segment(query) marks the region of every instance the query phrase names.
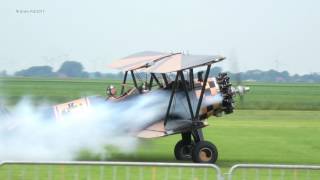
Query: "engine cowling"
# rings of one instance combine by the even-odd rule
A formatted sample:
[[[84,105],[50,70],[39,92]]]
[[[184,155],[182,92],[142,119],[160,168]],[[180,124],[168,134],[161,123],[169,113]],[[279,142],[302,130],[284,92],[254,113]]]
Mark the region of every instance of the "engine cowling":
[[[232,113],[235,106],[234,105],[234,97],[237,95],[242,96],[250,90],[250,88],[246,86],[242,86],[240,85],[235,87],[234,88],[230,82],[230,77],[226,74],[228,73],[219,73],[217,77],[216,77],[218,85],[219,85],[220,91],[222,93],[223,97],[222,105],[223,107],[223,111],[227,114]]]

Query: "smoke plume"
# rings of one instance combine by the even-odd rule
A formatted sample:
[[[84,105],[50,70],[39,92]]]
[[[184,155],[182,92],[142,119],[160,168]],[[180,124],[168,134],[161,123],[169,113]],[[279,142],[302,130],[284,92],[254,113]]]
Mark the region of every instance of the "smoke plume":
[[[106,154],[105,146],[108,145],[114,146],[123,152],[131,152],[136,149],[138,142],[134,135],[137,131],[153,122],[164,119],[169,100],[170,92],[160,90],[133,97],[127,100],[118,102],[110,102],[102,100],[98,101],[87,108],[66,115],[61,119],[56,119],[53,114],[47,111],[50,106],[45,104],[36,107],[33,102],[27,99],[23,100],[19,103],[11,110],[9,115],[4,115],[0,116],[0,160],[71,160],[79,150],[86,148],[93,152],[101,154]],[[175,97],[173,110],[184,118],[190,119],[186,99],[182,92]],[[203,105],[221,103],[222,97],[220,94],[216,96],[204,98]],[[191,96],[193,102],[199,102],[195,96]],[[193,103],[193,109],[195,110],[197,104]]]
[[[49,105],[44,105],[35,107],[31,101],[26,99],[22,100],[18,105],[11,110],[9,116],[3,116],[0,120],[0,160],[69,160],[73,158],[76,152],[83,148],[87,148],[98,153],[105,153],[104,146],[109,145],[117,147],[124,152],[133,152],[137,145],[137,139],[132,135],[135,131],[149,123],[160,118],[165,110],[168,102],[166,93],[159,92],[152,93],[135,97],[123,102],[114,103],[106,102],[97,103],[86,109],[67,115],[61,120],[57,120],[52,116],[48,115],[45,107]]]

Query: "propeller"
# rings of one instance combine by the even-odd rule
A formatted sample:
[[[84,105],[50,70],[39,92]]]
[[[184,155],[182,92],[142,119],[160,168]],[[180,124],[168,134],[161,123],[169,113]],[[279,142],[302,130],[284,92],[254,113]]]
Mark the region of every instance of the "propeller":
[[[240,105],[243,106],[244,104],[244,96],[249,90],[250,92],[250,87],[244,86],[242,81],[240,69],[239,71],[239,65],[235,50],[233,49],[230,54],[230,58],[231,68],[232,73],[234,73],[235,78],[236,82],[235,87],[231,87],[232,93],[239,96]]]

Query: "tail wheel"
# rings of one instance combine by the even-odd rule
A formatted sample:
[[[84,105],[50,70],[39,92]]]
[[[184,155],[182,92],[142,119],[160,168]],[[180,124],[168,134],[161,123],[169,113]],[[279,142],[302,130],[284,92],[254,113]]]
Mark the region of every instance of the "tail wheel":
[[[197,143],[196,143],[192,151],[192,159],[194,162],[201,163],[214,163],[217,161],[218,155],[218,151],[215,145],[210,142],[206,141],[201,141]]]
[[[175,146],[174,150],[175,158],[178,160],[191,160],[192,158],[192,151],[194,144],[194,142],[191,142],[191,144],[186,142],[182,140],[180,140],[180,142],[179,140]]]

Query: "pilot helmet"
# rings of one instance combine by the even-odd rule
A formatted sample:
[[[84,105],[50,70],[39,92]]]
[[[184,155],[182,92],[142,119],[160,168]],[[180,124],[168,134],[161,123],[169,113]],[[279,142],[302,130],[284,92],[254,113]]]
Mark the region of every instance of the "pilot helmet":
[[[110,85],[107,89],[107,95],[112,96],[116,95],[117,92],[115,87],[112,85]]]

